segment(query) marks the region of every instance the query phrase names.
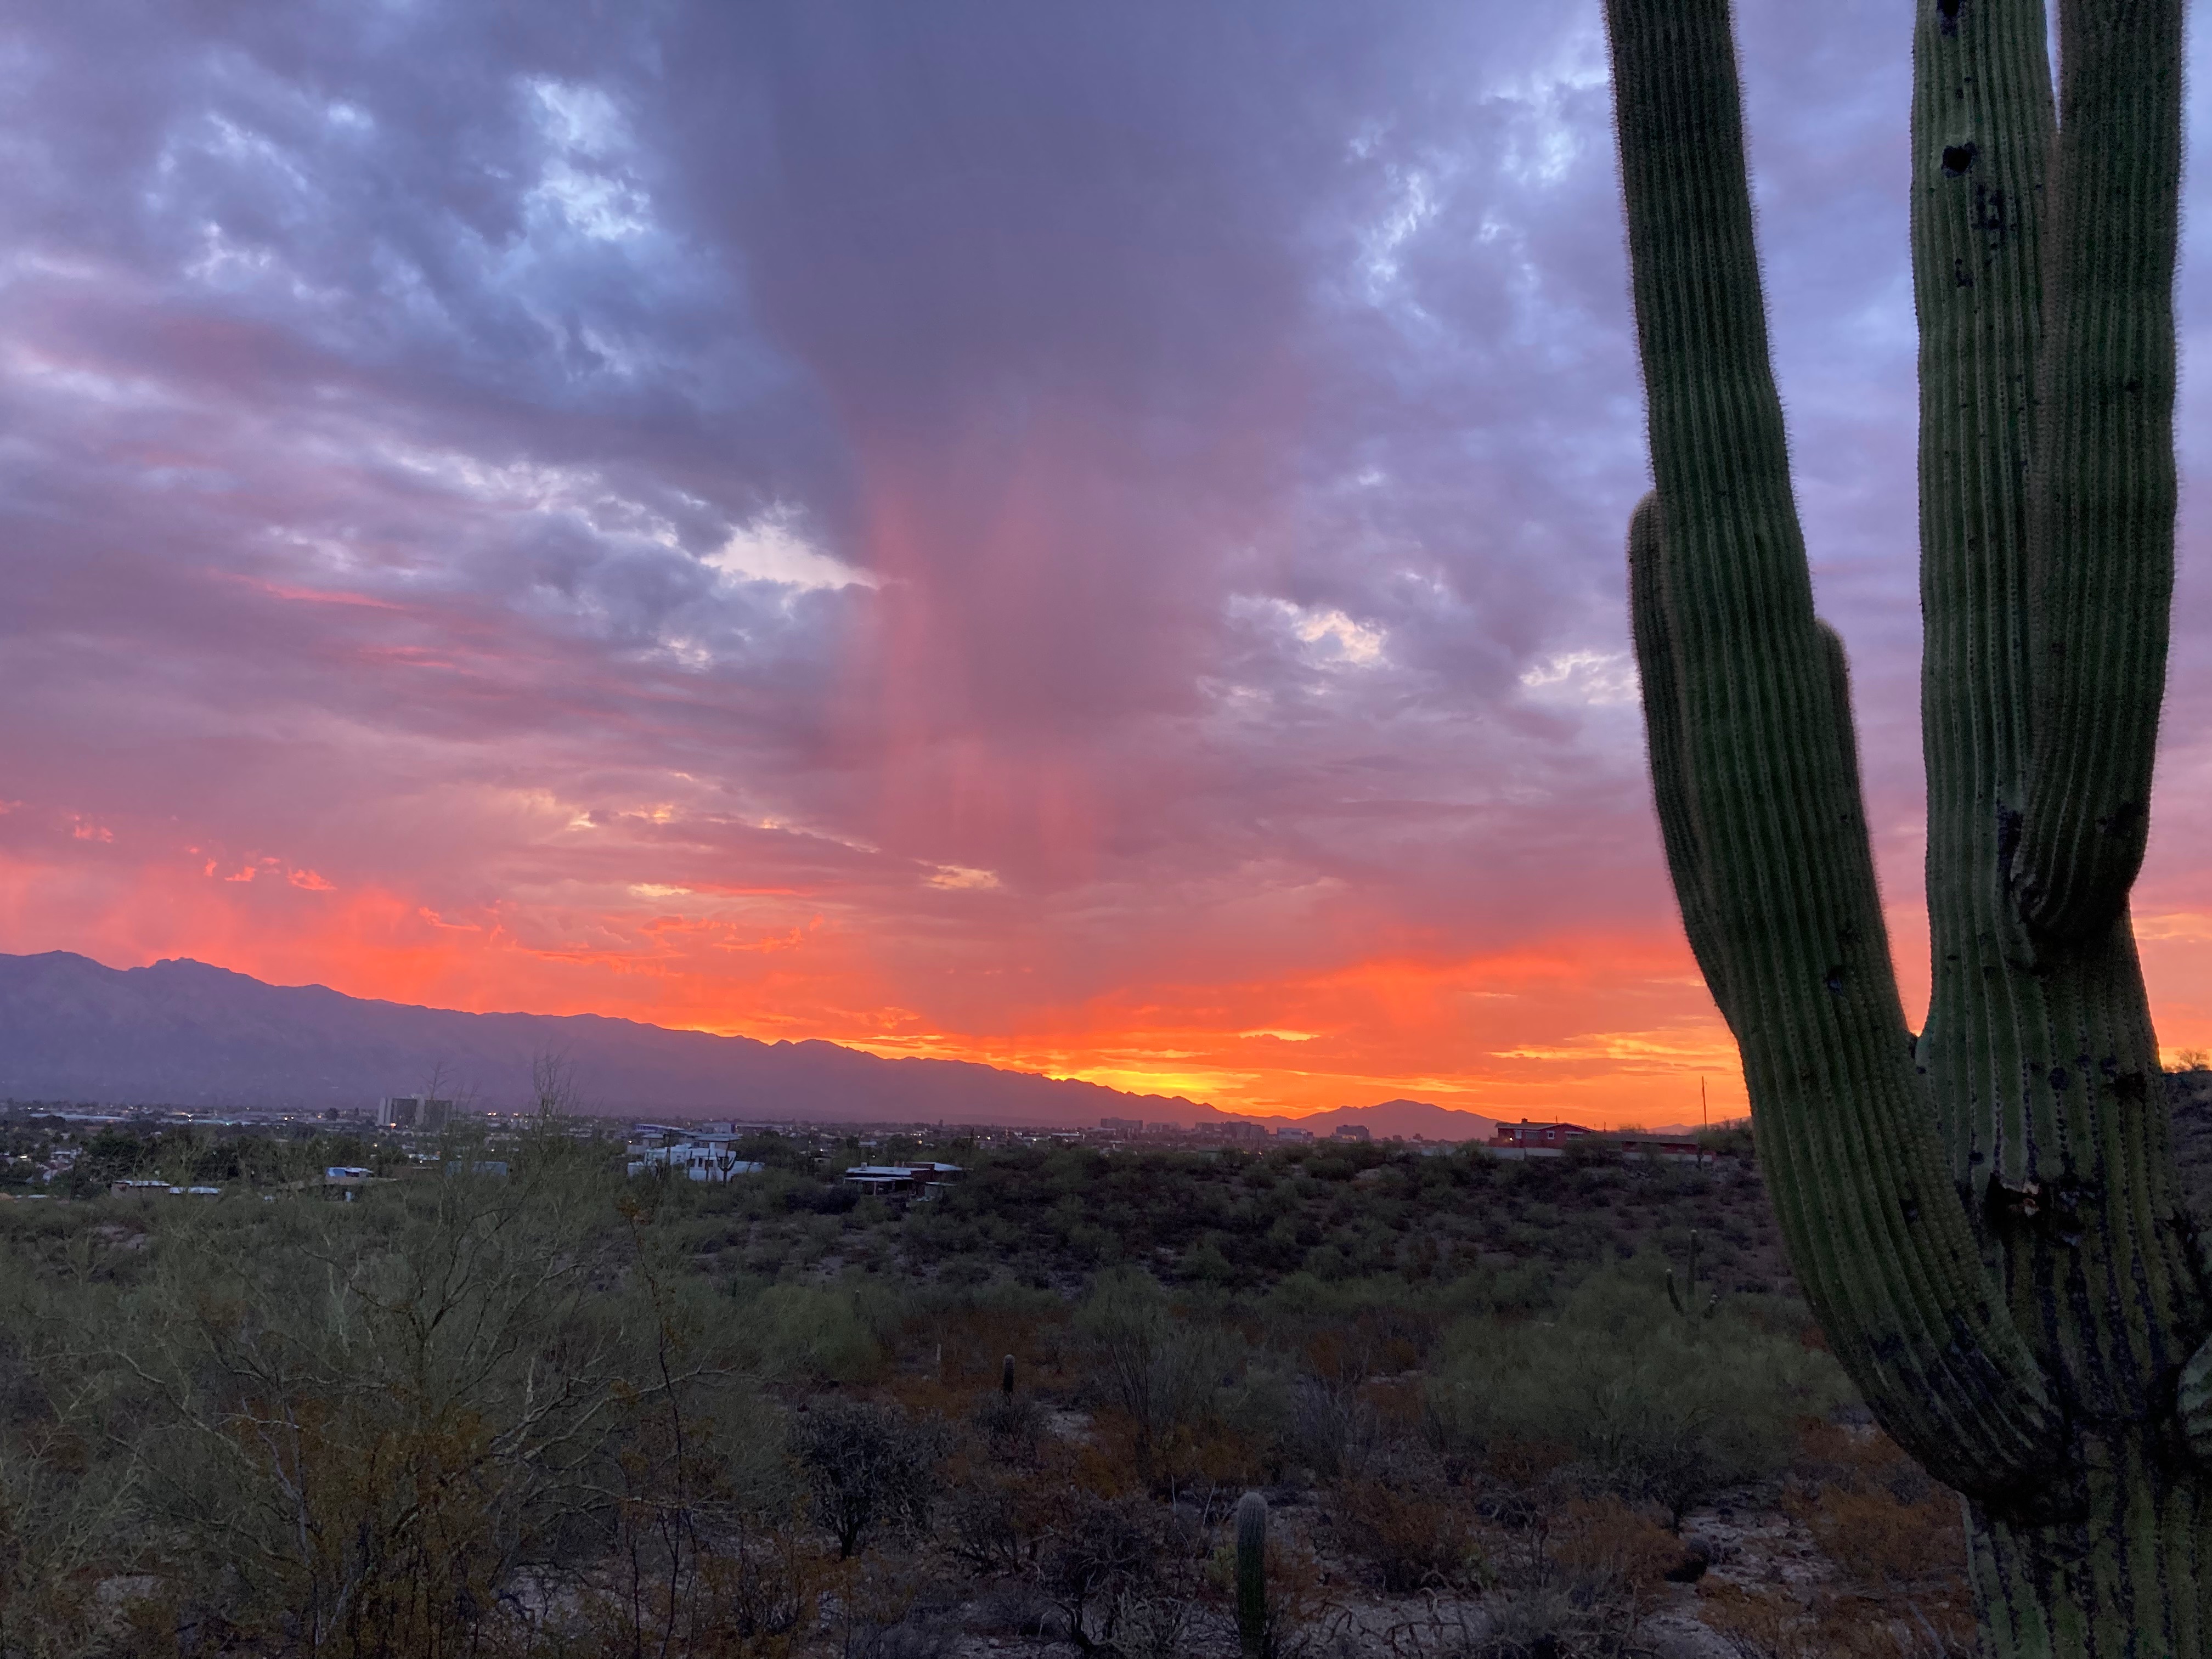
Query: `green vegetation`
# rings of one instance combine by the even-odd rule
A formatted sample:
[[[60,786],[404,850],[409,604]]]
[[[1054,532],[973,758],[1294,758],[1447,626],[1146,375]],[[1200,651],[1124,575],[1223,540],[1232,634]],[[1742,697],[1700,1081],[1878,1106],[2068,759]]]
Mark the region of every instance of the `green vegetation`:
[[[1988,1653],[2203,1652],[2212,1620],[2212,1310],[2159,1102],[2163,1079],[2126,905],[2144,850],[2173,572],[2175,335],[2183,13],[2179,0],[2061,5],[2056,100],[2041,0],[1920,0],[1915,42],[1910,218],[1921,357],[1923,694],[1934,994],[1924,1030],[1910,1033],[1900,1006],[1864,816],[1841,643],[1816,617],[1767,338],[1726,0],[1607,0],[1620,148],[1656,487],[1630,527],[1632,613],[1664,846],[1691,945],[1738,1042],[1790,1258],[1835,1351],[1884,1426],[1926,1469],[1966,1496]]]
[[[1509,1163],[1478,1152],[1426,1157],[1382,1144],[1268,1152],[1106,1152],[1085,1148],[934,1149],[971,1170],[943,1200],[895,1215],[879,1203],[773,1160],[767,1177],[683,1200],[689,1244],[708,1270],[770,1280],[836,1275],[850,1268],[971,1286],[1006,1281],[1069,1292],[1103,1267],[1136,1267],[1164,1283],[1248,1295],[1299,1273],[1330,1283],[1388,1274],[1412,1282],[1448,1281],[1477,1269],[1521,1273],[1535,1286],[1648,1250],[1684,1255],[1692,1229],[1703,1234],[1702,1272],[1718,1289],[1783,1291],[1790,1281],[1757,1173],[1747,1158],[1705,1164],[1625,1158],[1604,1146],[1577,1147],[1570,1157]]]
[[[325,1168],[336,1164],[372,1168],[380,1176],[392,1175],[405,1165],[407,1157],[391,1142],[356,1133],[307,1133],[296,1135],[228,1135],[189,1128],[144,1132],[112,1125],[100,1128],[86,1139],[75,1161],[53,1187],[61,1195],[79,1199],[104,1193],[113,1181],[156,1180],[177,1185],[244,1184],[256,1188],[276,1188],[319,1180]]]
[[[1708,1562],[1699,1506],[1729,1491],[1780,1505],[1819,1452],[1802,1526],[1823,1525],[1881,1440],[1850,1428],[1850,1393],[1777,1269],[1755,1169],[1628,1162],[1604,1152],[1516,1164],[1377,1146],[1220,1155],[961,1149],[973,1173],[939,1200],[896,1208],[839,1188],[816,1150],[769,1146],[769,1171],[726,1185],[619,1178],[615,1149],[546,1127],[496,1149],[508,1176],[476,1176],[480,1149],[458,1142],[343,1200],[280,1180],[206,1201],[161,1194],[0,1206],[8,1304],[0,1340],[0,1655],[941,1655],[961,1632],[1123,1656],[1412,1646],[1423,1652],[1629,1654],[1666,1586]],[[1730,1296],[1711,1319],[1680,1320],[1666,1302],[1664,1256],[1695,1227]],[[1959,1583],[1939,1563],[1881,1605],[1954,1629]],[[1716,1579],[1694,1597],[1732,1618],[1813,1616]]]

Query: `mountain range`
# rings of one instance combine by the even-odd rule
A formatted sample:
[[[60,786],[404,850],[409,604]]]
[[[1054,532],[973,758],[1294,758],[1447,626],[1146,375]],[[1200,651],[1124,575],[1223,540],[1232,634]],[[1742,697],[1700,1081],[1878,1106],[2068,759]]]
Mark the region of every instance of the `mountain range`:
[[[434,1076],[489,1109],[512,1109],[526,1103],[532,1059],[552,1054],[567,1061],[587,1112],[690,1118],[1091,1127],[1106,1116],[1191,1125],[1246,1119],[1181,1097],[1144,1095],[966,1061],[884,1057],[822,1040],[767,1042],[592,1015],[473,1013],[355,998],[320,986],[283,987],[185,958],[119,970],[68,951],[0,956],[0,1099],[191,1108],[363,1109],[388,1095],[419,1092]],[[1489,1137],[1492,1119],[1419,1101],[1399,1100],[1297,1117],[1261,1118],[1327,1133],[1340,1124],[1364,1124],[1375,1134],[1459,1140]]]

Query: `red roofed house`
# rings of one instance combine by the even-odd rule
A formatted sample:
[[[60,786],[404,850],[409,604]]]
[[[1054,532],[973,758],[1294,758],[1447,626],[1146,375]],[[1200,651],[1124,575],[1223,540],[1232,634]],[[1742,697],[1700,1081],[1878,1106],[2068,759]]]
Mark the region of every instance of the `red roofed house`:
[[[1533,1123],[1524,1119],[1518,1124],[1498,1124],[1492,1145],[1516,1146],[1560,1147],[1570,1139],[1589,1136],[1595,1132],[1581,1125],[1564,1122]]]

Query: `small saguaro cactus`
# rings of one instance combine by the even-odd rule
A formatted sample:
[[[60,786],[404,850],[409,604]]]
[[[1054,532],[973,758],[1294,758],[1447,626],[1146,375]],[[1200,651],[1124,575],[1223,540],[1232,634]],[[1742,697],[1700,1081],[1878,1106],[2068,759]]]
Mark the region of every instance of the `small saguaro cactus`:
[[[1003,1357],[1000,1376],[1000,1393],[1006,1398],[1011,1401],[1015,1392],[1015,1358],[1011,1353]]]
[[[1669,1302],[1678,1315],[1688,1317],[1696,1305],[1698,1263],[1698,1232],[1692,1228],[1689,1235],[1686,1281],[1679,1290],[1672,1266],[1667,1269],[1665,1282]],[[1712,1293],[1701,1313],[1709,1319],[1718,1310],[1719,1297],[1717,1291]]]
[[[1268,1508],[1265,1497],[1257,1491],[1246,1492],[1235,1510],[1237,1619],[1243,1659],[1265,1659],[1269,1644],[1269,1613],[1266,1576],[1266,1558]]]
[[[1934,1474],[1965,1495],[1970,1566],[1987,1656],[2168,1656],[2212,1652],[2212,1272],[2178,1190],[2160,1061],[2127,908],[2144,848],[2173,574],[2175,330],[2184,0],[2062,0],[2055,94],[2042,0],[1917,0],[1911,149],[1911,252],[1920,336],[1920,528],[1932,1000],[1918,1033],[1905,1023],[1875,882],[1840,641],[1816,617],[1767,342],[1728,0],[1605,0],[1654,485],[1629,527],[1631,611],[1662,837],[1691,947],[1740,1048],[1769,1186],[1793,1267],[1835,1351],[1883,1426]]]

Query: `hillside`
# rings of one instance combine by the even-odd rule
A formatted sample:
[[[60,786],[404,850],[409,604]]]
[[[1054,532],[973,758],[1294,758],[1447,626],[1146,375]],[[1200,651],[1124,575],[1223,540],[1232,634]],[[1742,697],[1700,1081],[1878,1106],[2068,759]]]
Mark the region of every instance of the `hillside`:
[[[830,1121],[1095,1125],[1103,1115],[1187,1122],[1218,1115],[1209,1105],[951,1060],[884,1058],[823,1041],[763,1042],[602,1017],[463,1012],[352,998],[320,986],[281,987],[185,958],[118,971],[71,952],[0,957],[0,1098],[158,1103],[197,1108],[250,1107],[366,1108],[385,1095],[418,1090],[435,1071],[492,1109],[522,1105],[532,1055],[556,1052],[572,1061],[586,1110]]]
[[[434,1073],[495,1109],[522,1105],[532,1056],[556,1052],[574,1062],[587,1110],[825,1121],[934,1121],[1086,1127],[1110,1116],[1187,1124],[1241,1120],[1207,1103],[958,1061],[884,1058],[823,1040],[767,1042],[604,1017],[465,1012],[351,997],[321,986],[282,987],[184,957],[118,970],[72,952],[0,956],[0,1098],[221,1107],[367,1108],[386,1095],[418,1091]],[[1497,1126],[1491,1117],[1414,1100],[1399,1099],[1304,1115],[1259,1117],[1270,1127],[1297,1126],[1325,1137],[1340,1125],[1364,1125],[1377,1138],[1487,1140]]]

